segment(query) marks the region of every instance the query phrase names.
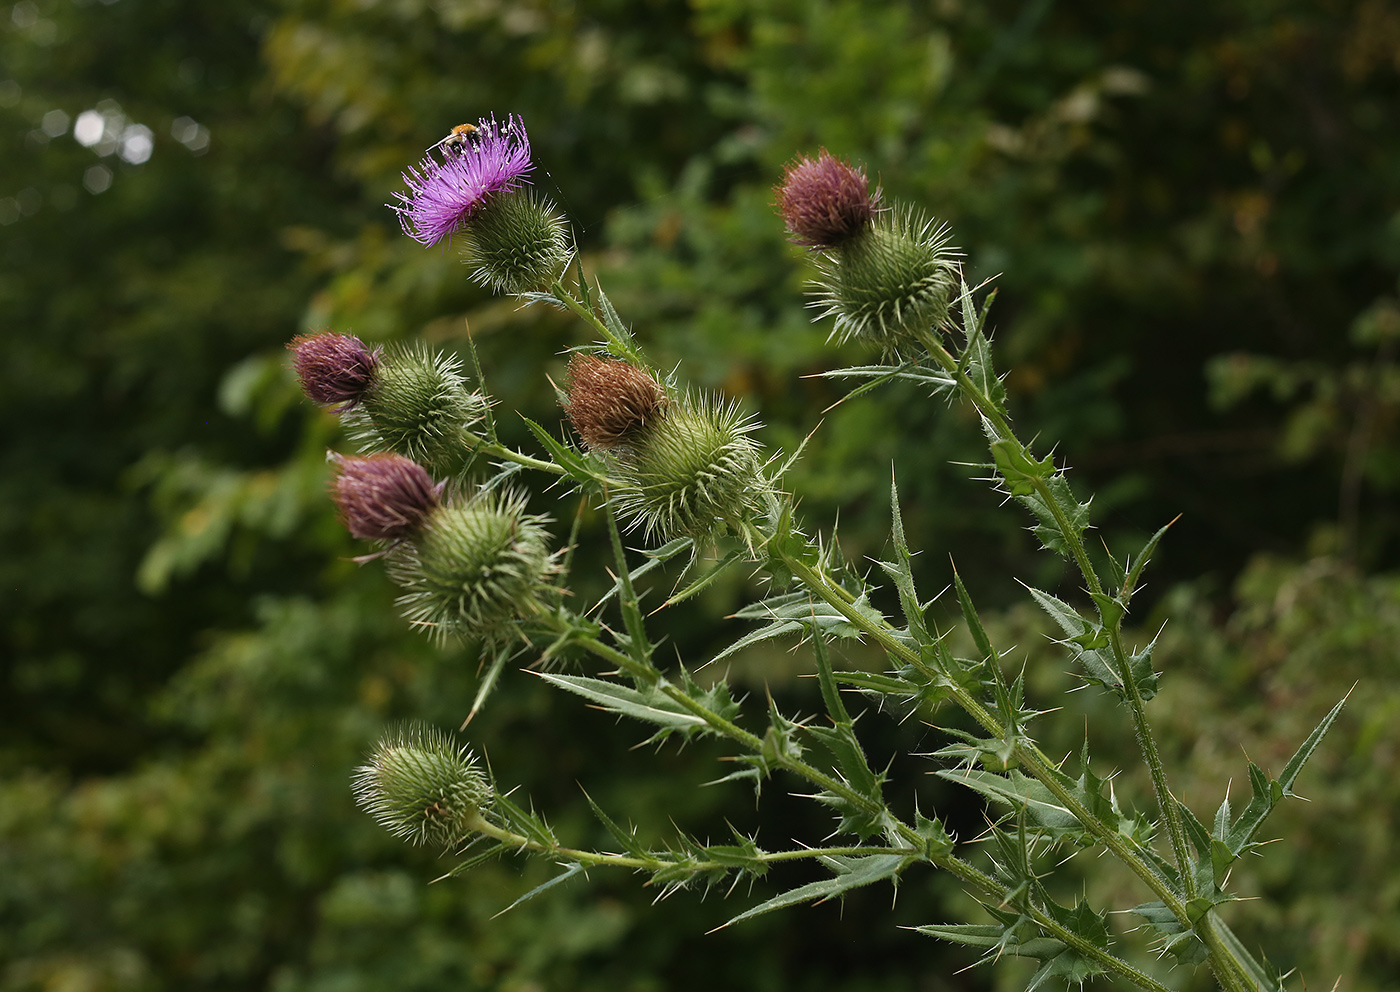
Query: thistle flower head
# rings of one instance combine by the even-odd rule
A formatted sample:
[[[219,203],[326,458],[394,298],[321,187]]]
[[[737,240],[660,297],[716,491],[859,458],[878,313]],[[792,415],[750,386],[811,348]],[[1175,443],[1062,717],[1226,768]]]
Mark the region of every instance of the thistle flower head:
[[[469,389],[458,357],[419,345],[391,349],[379,362],[373,384],[363,395],[360,407],[352,412],[351,423],[362,451],[392,451],[414,459],[439,477],[459,474],[468,464],[474,441],[468,431],[485,413],[486,401],[479,393]]]
[[[614,493],[615,504],[621,513],[645,531],[648,540],[666,541],[681,536],[705,539],[723,524],[737,522],[756,507],[769,486],[760,469],[757,443],[749,436],[757,422],[743,416],[735,404],[687,397],[672,404],[627,447],[616,468],[627,485]]]
[[[837,246],[858,236],[868,228],[876,212],[880,197],[879,189],[871,193],[864,171],[836,158],[823,148],[816,159],[802,157],[786,166],[783,183],[775,189],[775,203],[793,242],[806,247],[825,248]]]
[[[432,246],[452,234],[497,194],[518,188],[534,167],[530,159],[529,138],[519,117],[512,115],[501,125],[493,118],[479,120],[470,140],[449,147],[435,146],[416,168],[411,168],[401,175],[409,191],[393,193],[398,203],[389,205],[398,213],[403,231],[426,246]]]
[[[491,490],[462,503],[446,505],[433,512],[413,539],[401,544],[390,561],[391,576],[404,591],[397,602],[410,622],[430,630],[439,641],[454,636],[504,644],[516,635],[516,620],[536,611],[547,580],[557,567],[548,547],[547,518],[526,514],[524,496]]]
[[[491,788],[472,754],[441,731],[418,724],[408,724],[380,740],[366,762],[353,772],[352,789],[357,803],[394,835],[417,845],[430,844],[447,848],[463,840],[480,820],[481,810],[490,798]]]
[[[333,497],[341,516],[352,536],[366,540],[399,540],[420,527],[427,516],[439,506],[442,486],[434,483],[426,470],[408,458],[392,453],[380,453],[364,457],[334,457],[337,474],[332,486]]]
[[[628,445],[668,407],[668,400],[662,385],[649,373],[625,361],[577,353],[569,363],[566,384],[567,400],[562,403],[570,423],[589,449],[606,450]]]
[[[377,347],[371,352],[358,337],[326,331],[296,336],[287,346],[293,353],[292,363],[305,394],[316,403],[333,406],[341,412],[354,407],[373,383],[381,352]]]

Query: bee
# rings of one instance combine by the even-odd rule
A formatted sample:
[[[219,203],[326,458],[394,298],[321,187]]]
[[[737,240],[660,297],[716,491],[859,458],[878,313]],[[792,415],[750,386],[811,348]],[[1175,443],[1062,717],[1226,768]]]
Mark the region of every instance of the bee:
[[[470,123],[463,123],[452,128],[448,135],[432,146],[429,150],[440,149],[445,153],[462,154],[468,149],[475,146],[482,136],[480,128]]]

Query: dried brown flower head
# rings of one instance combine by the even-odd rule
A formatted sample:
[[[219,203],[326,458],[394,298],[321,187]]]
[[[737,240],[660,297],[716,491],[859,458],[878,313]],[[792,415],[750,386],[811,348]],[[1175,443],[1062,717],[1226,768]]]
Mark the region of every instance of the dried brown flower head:
[[[562,404],[570,422],[588,448],[605,450],[627,445],[640,431],[664,412],[668,404],[664,388],[647,372],[625,361],[578,354],[570,361],[566,383],[567,401]]]

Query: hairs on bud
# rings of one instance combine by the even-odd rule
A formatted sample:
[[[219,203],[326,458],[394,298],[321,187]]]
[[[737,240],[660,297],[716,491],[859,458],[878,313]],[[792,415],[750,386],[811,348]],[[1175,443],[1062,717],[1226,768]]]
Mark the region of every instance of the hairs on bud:
[[[548,549],[547,517],[526,513],[524,494],[494,491],[481,492],[465,502],[443,505],[432,513],[411,540],[401,543],[389,559],[391,577],[404,590],[396,602],[409,622],[430,632],[439,642],[452,637],[481,640],[491,644],[507,643],[517,635],[517,620],[536,611],[550,576],[556,571],[555,557]]]
[[[425,469],[406,457],[388,452],[361,457],[333,456],[337,474],[332,484],[332,495],[347,528],[354,537],[365,540],[390,541],[400,540],[415,531],[440,503],[442,484],[435,484]]]
[[[577,353],[569,363],[566,384],[567,399],[561,403],[572,426],[590,450],[608,450],[629,445],[667,409],[669,401],[662,385],[648,372],[625,361]]]
[[[447,733],[418,723],[406,724],[380,739],[366,763],[354,770],[351,786],[357,803],[394,835],[415,845],[454,846],[471,833],[491,795],[490,787],[474,756],[465,746],[455,743]]]
[[[372,385],[380,362],[381,348],[370,351],[358,337],[326,331],[297,335],[286,347],[293,353],[292,366],[306,395],[315,402],[343,412],[354,407]]]

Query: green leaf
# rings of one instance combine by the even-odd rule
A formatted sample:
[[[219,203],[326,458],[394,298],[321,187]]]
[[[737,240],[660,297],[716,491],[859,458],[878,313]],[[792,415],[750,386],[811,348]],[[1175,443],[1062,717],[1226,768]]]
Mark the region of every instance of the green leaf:
[[[910,631],[921,644],[932,639],[924,617],[924,611],[917,594],[912,573],[912,557],[907,542],[899,502],[897,487],[892,472],[890,493],[892,526],[891,534],[896,554],[896,562],[880,562],[881,568],[893,579],[900,599],[901,607]]]
[[[1054,512],[1038,491],[1028,495],[1018,495],[1017,499],[1031,511],[1039,522],[1033,531],[1044,547],[1067,558],[1072,557],[1072,549],[1068,538]],[[1081,503],[1075,498],[1067,478],[1062,472],[1051,477],[1043,483],[1053,502],[1074,532],[1081,537],[1089,525],[1092,499]]]
[[[633,831],[626,831],[613,821],[593,799],[588,792],[584,790],[585,797],[594,814],[617,842],[621,845],[624,852],[635,857],[645,857],[647,853],[645,848],[637,841]]]
[[[1154,552],[1160,540],[1179,517],[1162,527],[1150,537],[1134,562],[1130,562],[1130,569],[1121,586],[1121,594],[1124,600],[1129,600],[1137,588],[1142,571]]]
[[[1027,449],[1014,439],[995,440],[990,445],[996,468],[1012,494],[1021,497],[1028,497],[1037,493],[1036,482],[1046,483],[1055,473],[1053,457],[1049,456],[1039,461],[1034,460]]]
[[[1184,925],[1163,902],[1150,902],[1126,910],[1145,920],[1152,929],[1163,937],[1162,949],[1176,958],[1179,963],[1191,965],[1202,963],[1208,959],[1209,953],[1207,946],[1195,932]]]
[[[694,730],[707,726],[702,718],[685,710],[655,687],[643,691],[619,683],[586,677],[543,672],[533,672],[537,676],[552,684],[588,699],[607,711],[657,725],[663,728],[678,730]]]
[[[936,772],[938,777],[965,785],[987,798],[1009,805],[1018,810],[1024,810],[1034,825],[1054,831],[1082,831],[1082,826],[1077,819],[1042,783],[1015,770],[1002,774],[980,769],[967,768],[963,769],[941,769]]]
[[[545,428],[522,414],[522,419],[553,460],[563,468],[574,479],[581,482],[587,481],[602,485],[608,480],[577,450],[556,440]]]
[[[849,891],[887,879],[896,878],[910,861],[902,855],[872,855],[864,857],[824,857],[819,859],[836,873],[835,877],[810,883],[773,897],[729,920],[725,926],[797,904],[815,901],[825,901]]]
[[[505,914],[523,903],[552,888],[586,871],[586,867],[580,863],[568,863],[561,874],[537,886],[518,898],[507,907],[494,915],[492,919]]]
[[[734,549],[729,552],[704,574],[680,591],[672,594],[662,605],[667,607],[680,603],[698,594],[706,589],[721,577],[731,564],[747,557],[743,549]]]

